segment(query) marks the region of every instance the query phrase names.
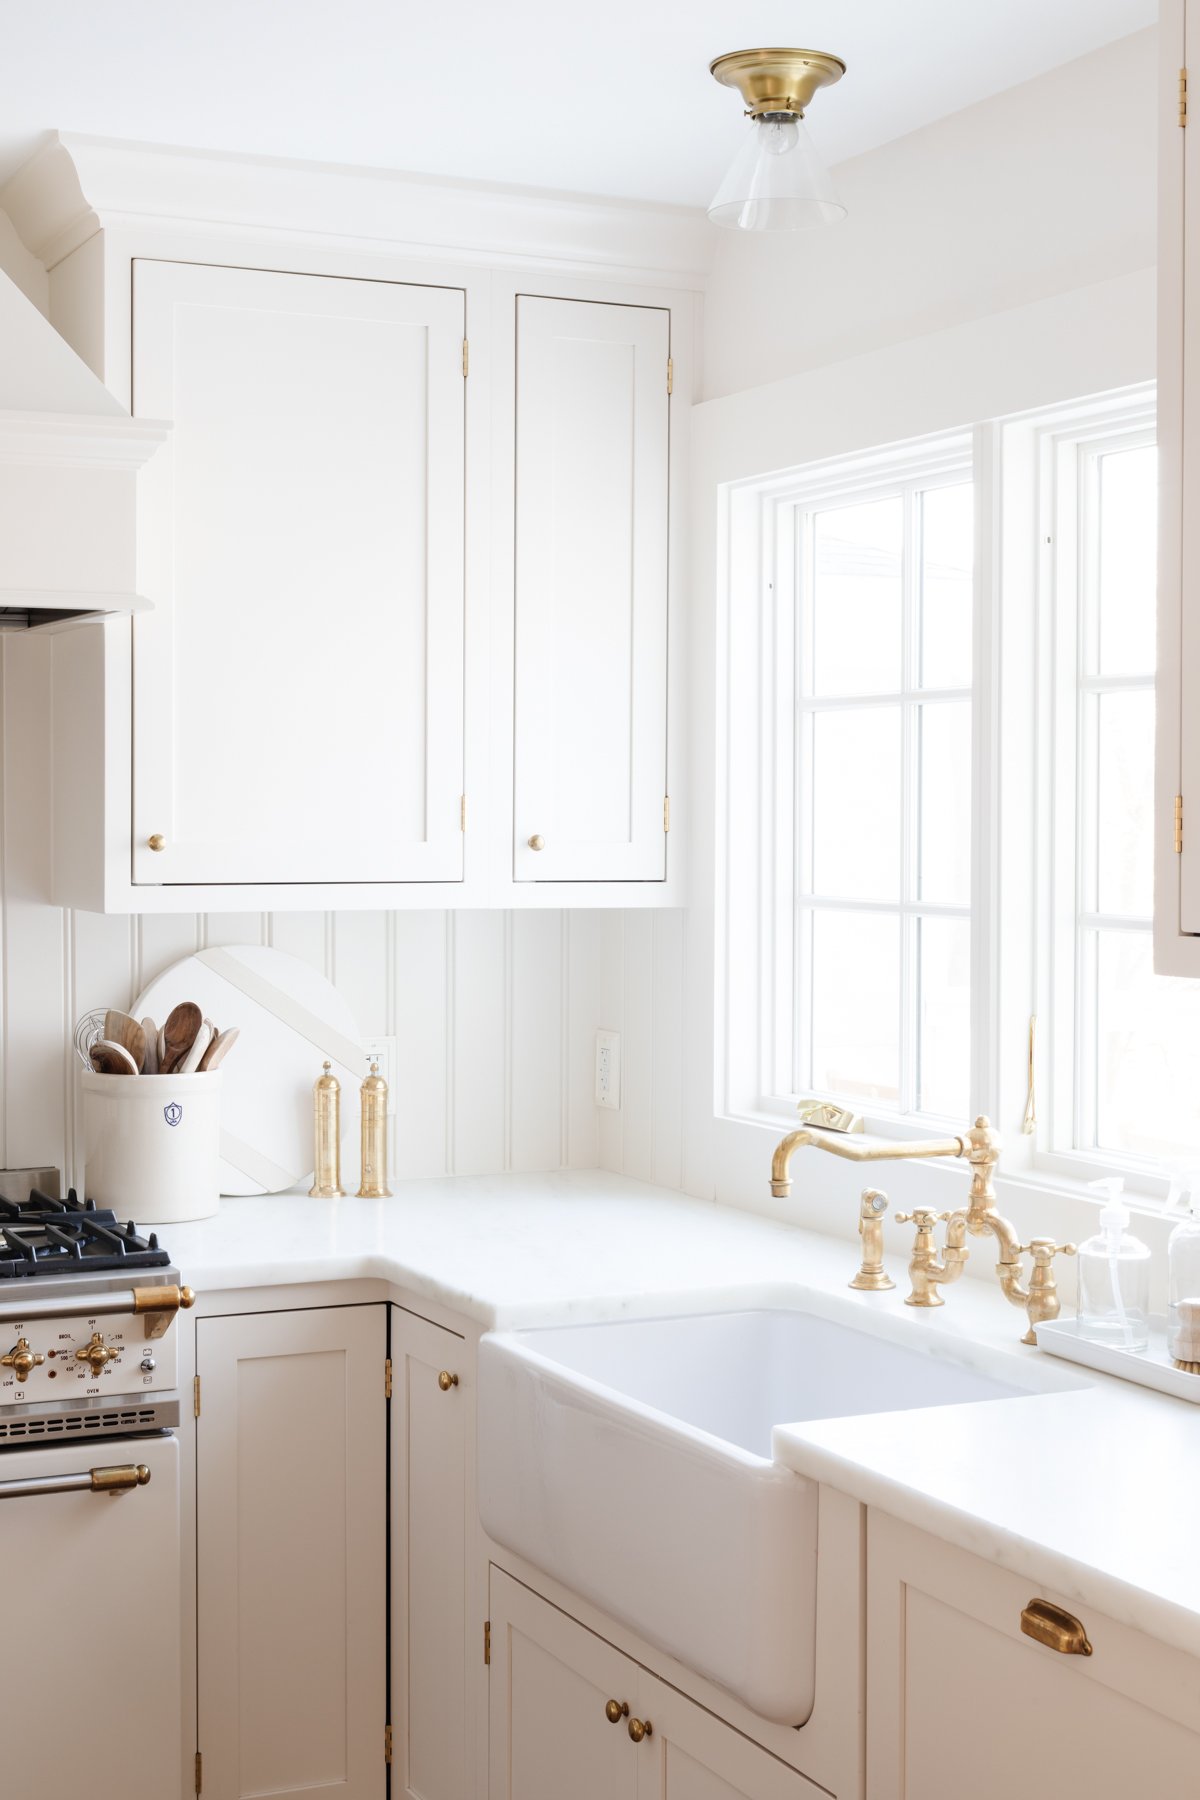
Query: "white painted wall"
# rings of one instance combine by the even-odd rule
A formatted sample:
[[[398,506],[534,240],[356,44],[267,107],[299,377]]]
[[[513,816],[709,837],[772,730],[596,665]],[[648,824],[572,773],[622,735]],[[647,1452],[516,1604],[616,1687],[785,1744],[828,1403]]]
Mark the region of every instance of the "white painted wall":
[[[702,394],[705,399],[726,395],[1152,265],[1155,257],[1156,31],[1148,29],[836,167],[835,179],[849,214],[837,227],[788,235],[718,232],[706,303],[706,335]],[[818,110],[838,106],[836,88],[813,104],[812,125],[819,132]]]

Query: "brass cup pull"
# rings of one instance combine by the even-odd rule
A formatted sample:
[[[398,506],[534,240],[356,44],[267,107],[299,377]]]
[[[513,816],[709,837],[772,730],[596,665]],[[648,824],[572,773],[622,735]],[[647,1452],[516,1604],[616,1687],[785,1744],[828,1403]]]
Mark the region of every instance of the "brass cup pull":
[[[653,1728],[650,1719],[643,1721],[634,1717],[629,1719],[628,1726],[628,1732],[631,1739],[636,1743],[640,1743],[643,1739],[653,1735]]]
[[[629,1707],[627,1703],[620,1702],[611,1698],[605,1705],[605,1715],[608,1721],[613,1724],[618,1724],[622,1718],[629,1716]]]
[[[438,1385],[442,1392],[446,1392],[459,1385],[459,1375],[443,1369],[438,1376]]]
[[[166,840],[164,834],[156,833],[150,836],[147,841],[151,851],[158,852],[165,850],[166,844]]]
[[[534,834],[527,840],[529,849],[539,853],[544,847],[545,840],[541,834]]]
[[[1020,1621],[1021,1632],[1059,1653],[1089,1656],[1094,1652],[1082,1622],[1064,1609],[1044,1599],[1034,1598],[1022,1611]]]

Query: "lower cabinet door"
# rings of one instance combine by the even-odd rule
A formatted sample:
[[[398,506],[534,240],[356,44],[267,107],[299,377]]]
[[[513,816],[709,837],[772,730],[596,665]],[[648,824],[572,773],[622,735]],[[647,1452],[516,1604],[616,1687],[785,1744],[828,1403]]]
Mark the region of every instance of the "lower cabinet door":
[[[1029,1581],[871,1510],[868,1531],[867,1800],[1009,1800],[1035,1794],[1077,1800],[1123,1800],[1197,1793],[1200,1767],[1200,1662]],[[1057,1605],[1080,1627],[1092,1654],[1056,1649],[1021,1632],[1022,1614],[1035,1599]]]
[[[491,1575],[490,1800],[807,1800],[828,1799],[826,1792],[545,1600],[493,1567]]]
[[[638,1800],[638,1747],[628,1733],[628,1720],[636,1715],[638,1666],[592,1632],[493,1567],[490,1586],[491,1642],[489,1741],[489,1800]],[[618,1715],[615,1723],[607,1716],[610,1703]]]
[[[462,1338],[394,1305],[392,1312],[392,1658],[394,1745],[391,1793],[415,1800],[472,1800],[467,1723],[466,1462],[472,1381]]]
[[[382,1304],[200,1319],[196,1327],[201,1406],[197,1427],[198,1738],[205,1800],[242,1800],[270,1793],[274,1800],[381,1800],[386,1791],[386,1490],[385,1309]]]
[[[642,1669],[638,1685],[638,1715],[648,1732],[638,1750],[638,1800],[806,1800],[828,1800],[827,1792],[673,1688]]]

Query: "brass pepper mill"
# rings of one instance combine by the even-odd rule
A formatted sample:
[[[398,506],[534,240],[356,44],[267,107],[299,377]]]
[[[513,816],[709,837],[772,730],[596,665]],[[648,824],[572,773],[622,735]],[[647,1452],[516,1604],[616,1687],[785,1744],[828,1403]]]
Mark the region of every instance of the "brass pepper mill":
[[[344,1192],[340,1185],[340,1082],[331,1072],[331,1063],[327,1060],[323,1065],[324,1074],[315,1081],[313,1088],[314,1134],[314,1184],[309,1191],[311,1197],[326,1199],[342,1197]]]
[[[372,1198],[392,1197],[387,1183],[387,1116],[388,1086],[386,1080],[379,1075],[377,1063],[372,1062],[371,1071],[361,1086],[361,1182],[357,1197]]]

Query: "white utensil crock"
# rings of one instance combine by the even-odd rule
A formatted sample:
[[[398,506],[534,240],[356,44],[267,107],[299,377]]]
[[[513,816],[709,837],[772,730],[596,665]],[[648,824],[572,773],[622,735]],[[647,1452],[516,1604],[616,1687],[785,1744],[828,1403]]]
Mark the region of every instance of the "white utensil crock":
[[[85,1192],[99,1206],[112,1207],[120,1218],[145,1226],[210,1217],[219,1205],[220,1117],[221,1071],[184,1075],[124,1076],[82,1071]]]

